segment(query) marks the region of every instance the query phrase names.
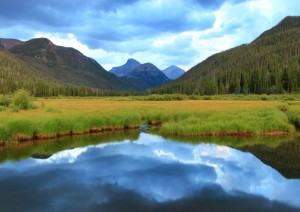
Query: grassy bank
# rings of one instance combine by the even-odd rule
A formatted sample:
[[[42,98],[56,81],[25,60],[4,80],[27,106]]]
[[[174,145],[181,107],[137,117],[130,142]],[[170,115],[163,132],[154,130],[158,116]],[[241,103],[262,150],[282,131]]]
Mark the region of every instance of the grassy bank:
[[[16,141],[52,138],[66,135],[79,134],[93,132],[119,130],[138,127],[145,122],[162,123],[159,133],[164,134],[189,135],[256,135],[272,133],[276,134],[296,131],[294,125],[290,123],[288,117],[294,124],[299,123],[299,117],[298,113],[300,106],[298,101],[293,101],[289,102],[279,101],[237,100],[193,100],[171,101],[158,101],[124,100],[120,101],[113,98],[85,98],[79,99],[69,98],[67,99],[62,98],[58,99],[37,99],[34,103],[37,108],[30,110],[23,110],[16,112],[10,109],[5,110],[0,112],[0,141]]]

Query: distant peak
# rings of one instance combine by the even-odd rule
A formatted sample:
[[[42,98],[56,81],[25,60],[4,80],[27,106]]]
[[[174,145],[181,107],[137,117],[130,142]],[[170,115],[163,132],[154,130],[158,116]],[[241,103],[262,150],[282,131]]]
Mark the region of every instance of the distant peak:
[[[138,61],[132,58],[129,58],[126,63],[139,63],[140,64]]]
[[[155,68],[153,69],[158,69],[159,70],[155,65],[149,62],[139,65],[142,67],[153,68],[151,69]]]
[[[28,41],[29,42],[36,42],[43,43],[47,44],[51,46],[55,46],[54,45],[51,40],[50,40],[47,38],[34,38]]]

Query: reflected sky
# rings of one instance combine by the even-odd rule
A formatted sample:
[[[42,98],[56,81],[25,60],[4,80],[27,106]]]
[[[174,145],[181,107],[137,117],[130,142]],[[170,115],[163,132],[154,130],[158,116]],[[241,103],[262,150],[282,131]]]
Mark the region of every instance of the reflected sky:
[[[30,158],[16,163],[8,162],[0,166],[0,210],[14,210],[25,209],[33,211],[46,210],[97,210],[101,209],[115,211],[146,210],[179,210],[188,207],[192,209],[213,209],[217,211],[226,208],[230,210],[242,210],[273,211],[295,211],[300,210],[300,179],[288,180],[275,170],[264,164],[252,154],[239,151],[228,147],[211,144],[203,144],[195,145],[164,140],[162,137],[141,133],[139,139],[133,142],[126,140],[122,142],[104,144],[62,151],[46,159],[38,159]]]

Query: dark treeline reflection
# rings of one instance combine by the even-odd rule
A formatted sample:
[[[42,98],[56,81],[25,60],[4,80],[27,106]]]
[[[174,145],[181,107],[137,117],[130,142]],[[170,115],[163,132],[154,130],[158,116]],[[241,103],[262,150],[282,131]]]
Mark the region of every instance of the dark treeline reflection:
[[[266,211],[279,212],[300,211],[295,208],[275,201],[271,201],[262,197],[240,192],[227,193],[219,185],[211,185],[204,188],[200,191],[195,191],[181,199],[172,201],[162,202],[151,200],[132,190],[125,189],[114,184],[109,184],[87,185],[78,184],[74,182],[67,182],[59,187],[54,187],[43,190],[39,189],[34,190],[29,196],[26,190],[32,189],[31,186],[25,183],[35,180],[41,184],[39,176],[28,179],[20,176],[12,180],[18,180],[19,182],[14,188],[17,194],[13,199],[6,195],[1,195],[1,201],[6,203],[0,205],[1,211],[21,211],[30,209],[30,211],[115,211],[129,212],[136,211],[203,211],[244,211],[255,212]],[[11,185],[1,185],[2,189],[1,194],[5,192],[10,193]],[[51,176],[57,176],[58,173],[49,172],[44,174],[45,180],[50,180]],[[60,177],[74,173],[65,173],[65,170],[60,170]]]
[[[274,136],[256,137],[194,137],[182,136],[184,137],[176,136],[163,136],[167,139],[170,139],[174,141],[184,142],[196,144],[203,143],[208,143],[224,145],[246,152],[249,152],[253,154],[257,157],[264,163],[272,167],[280,172],[284,176],[289,179],[294,178],[300,178],[300,136],[280,136],[272,137]]]
[[[300,140],[299,138],[292,141],[283,143],[274,148],[268,146],[263,144],[252,145],[248,145],[241,148],[239,148],[243,151],[250,152],[260,159],[262,162],[269,165],[280,172],[284,176],[287,178],[300,178]]]
[[[98,133],[85,135],[81,135],[72,137],[68,137],[57,139],[47,140],[43,140],[31,142],[27,142],[18,144],[12,144],[5,147],[0,147],[0,163],[7,161],[19,161],[30,157],[42,159],[48,158],[57,152],[78,147],[82,147],[90,145],[96,145],[102,143],[114,142],[123,141],[127,139],[131,141],[137,140],[139,134],[139,130],[125,130],[127,131],[108,132]]]

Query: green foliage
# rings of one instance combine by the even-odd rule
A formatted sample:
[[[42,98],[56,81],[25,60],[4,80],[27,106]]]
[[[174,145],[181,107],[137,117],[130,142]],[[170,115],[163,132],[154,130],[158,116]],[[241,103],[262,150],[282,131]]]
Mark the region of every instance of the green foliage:
[[[4,111],[8,108],[4,106],[0,106],[0,112],[3,111]]]
[[[32,109],[34,106],[32,100],[32,99],[29,92],[23,89],[20,89],[14,93],[12,102],[14,107],[18,107],[20,109],[25,109],[23,110]]]
[[[8,107],[11,103],[11,98],[6,95],[0,95],[0,106],[4,107]]]

